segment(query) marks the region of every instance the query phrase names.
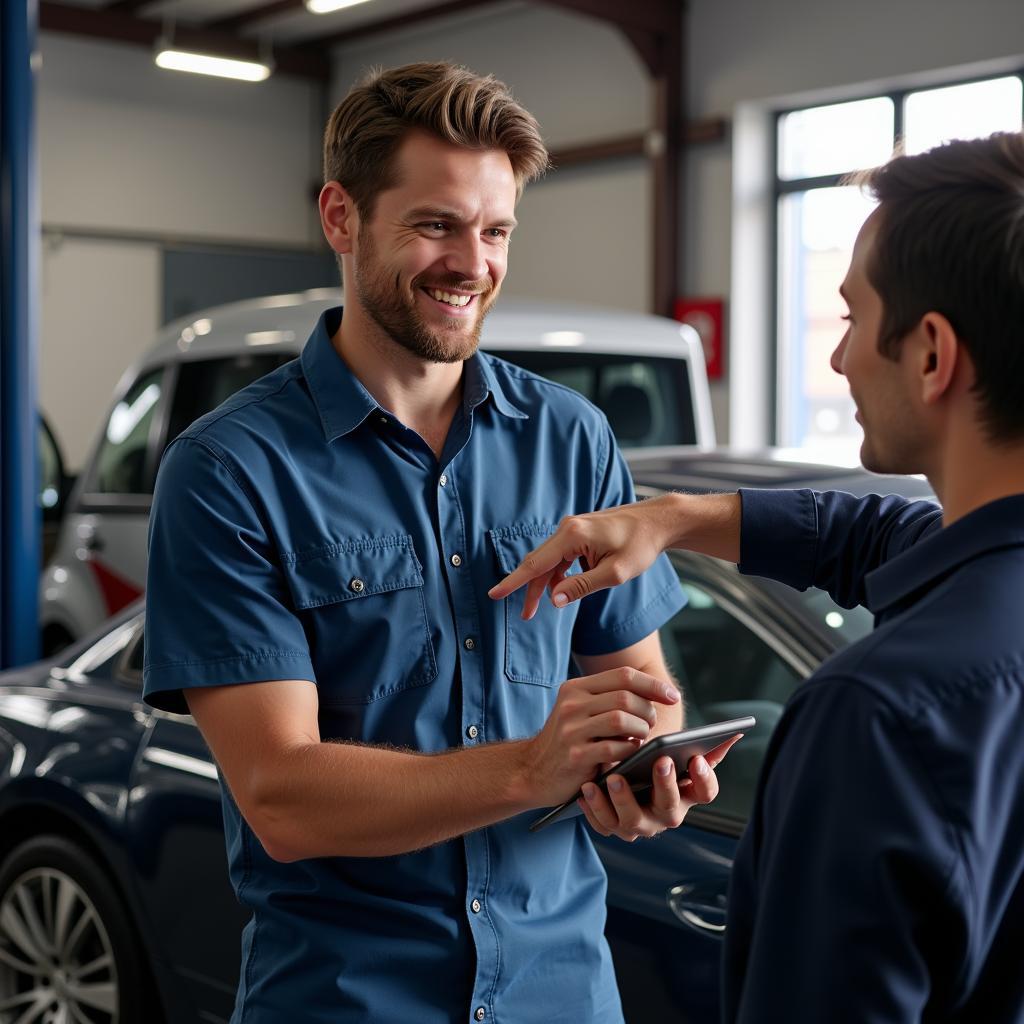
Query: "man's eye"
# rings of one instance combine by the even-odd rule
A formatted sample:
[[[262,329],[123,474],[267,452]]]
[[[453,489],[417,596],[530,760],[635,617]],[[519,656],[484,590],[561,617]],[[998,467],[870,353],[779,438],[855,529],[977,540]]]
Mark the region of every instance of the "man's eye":
[[[425,230],[440,233],[444,233],[447,229],[447,224],[444,222],[436,221],[434,222],[424,222],[419,226]]]
[[[490,237],[496,239],[508,239],[508,233],[505,229],[497,228],[490,228],[492,229],[487,229],[485,233]]]

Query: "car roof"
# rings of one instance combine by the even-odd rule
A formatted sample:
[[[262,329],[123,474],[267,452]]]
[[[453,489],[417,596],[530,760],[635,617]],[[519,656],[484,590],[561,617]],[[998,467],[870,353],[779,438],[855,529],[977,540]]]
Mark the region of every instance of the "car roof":
[[[567,303],[544,302],[503,297],[484,321],[480,345],[486,349],[558,350],[583,348],[589,351],[693,359],[701,344],[694,328],[660,316]],[[160,330],[156,343],[135,370],[176,360],[209,358],[249,351],[299,352],[322,312],[343,302],[341,290],[332,288],[250,299],[211,308],[174,321]]]
[[[738,452],[724,449],[704,450],[686,446],[634,449],[626,454],[636,485],[663,490],[683,489],[700,491],[733,490],[740,488],[809,488],[817,490],[839,490],[862,496],[870,493],[897,494],[912,498],[933,496],[933,489],[924,477],[876,475],[861,468],[811,463],[793,458],[792,451],[768,448],[753,452]]]

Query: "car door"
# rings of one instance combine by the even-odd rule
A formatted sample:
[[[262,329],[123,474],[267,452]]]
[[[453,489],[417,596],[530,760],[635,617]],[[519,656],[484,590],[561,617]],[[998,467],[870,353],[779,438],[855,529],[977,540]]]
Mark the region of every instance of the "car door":
[[[655,1020],[704,1022],[719,1018],[719,962],[725,925],[727,886],[737,843],[748,817],[768,739],[790,694],[818,663],[781,616],[777,619],[766,613],[758,581],[741,578],[735,570],[689,554],[676,562],[689,603],[661,629],[662,647],[684,694],[688,726],[752,714],[758,721],[718,769],[721,794],[714,804],[691,810],[683,826],[652,841],[626,842],[597,838],[598,849],[609,875],[607,936],[612,949],[627,1021],[633,1024]]]
[[[120,396],[109,415],[88,466],[65,517],[54,557],[43,576],[40,614],[44,655],[87,633],[136,599],[144,588],[146,537],[157,459],[157,446],[163,425],[172,370],[162,366],[143,371]]]
[[[151,712],[151,728],[136,762],[126,822],[137,861],[141,896],[152,931],[159,936],[165,963],[185,988],[204,1021],[227,1021],[233,1008],[241,955],[241,931],[250,914],[237,901],[229,882],[217,769],[192,717]],[[140,625],[137,637],[126,651],[120,678],[141,690],[145,635]]]

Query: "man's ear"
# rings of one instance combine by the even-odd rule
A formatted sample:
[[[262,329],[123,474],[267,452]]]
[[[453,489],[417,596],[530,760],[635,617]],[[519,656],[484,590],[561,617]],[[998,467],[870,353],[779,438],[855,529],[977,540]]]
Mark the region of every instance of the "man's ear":
[[[962,371],[965,355],[962,351],[955,332],[947,318],[940,313],[930,312],[924,315],[914,332],[913,347],[915,354],[915,365],[913,369],[919,380],[921,400],[926,404],[934,404],[949,393],[958,369]]]
[[[349,254],[352,250],[354,241],[358,234],[359,224],[358,212],[351,196],[341,184],[335,181],[329,181],[323,187],[319,196],[319,211],[323,231],[329,245],[337,254]]]

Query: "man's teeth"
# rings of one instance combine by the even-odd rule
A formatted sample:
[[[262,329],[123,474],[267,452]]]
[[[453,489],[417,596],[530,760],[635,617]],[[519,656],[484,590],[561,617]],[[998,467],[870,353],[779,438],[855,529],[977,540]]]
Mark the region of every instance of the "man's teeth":
[[[470,295],[457,295],[433,289],[428,289],[428,292],[434,299],[456,307],[462,307],[468,304],[474,296]]]

